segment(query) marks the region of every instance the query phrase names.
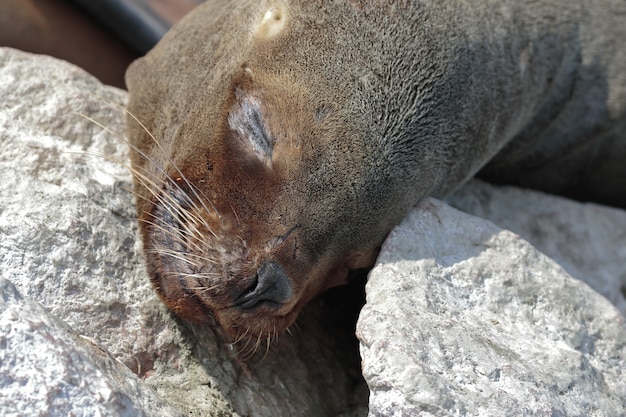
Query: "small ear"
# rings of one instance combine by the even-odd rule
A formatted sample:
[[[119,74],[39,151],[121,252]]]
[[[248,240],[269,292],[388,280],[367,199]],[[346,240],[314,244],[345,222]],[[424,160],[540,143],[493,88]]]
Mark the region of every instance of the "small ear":
[[[229,114],[228,119],[229,127],[236,133],[238,138],[242,143],[246,147],[258,158],[267,165],[271,166],[272,155],[275,141],[265,120],[260,99],[249,94],[238,91],[235,94],[237,99]]]

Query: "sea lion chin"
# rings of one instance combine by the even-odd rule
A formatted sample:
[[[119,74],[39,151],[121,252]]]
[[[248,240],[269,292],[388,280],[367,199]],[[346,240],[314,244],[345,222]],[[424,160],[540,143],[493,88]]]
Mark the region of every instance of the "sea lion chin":
[[[326,289],[344,283],[351,270],[370,267],[386,234],[418,200],[426,196],[442,196],[461,185],[497,155],[489,173],[529,186],[565,194],[580,183],[597,193],[598,199],[624,206],[623,185],[625,141],[615,135],[626,127],[626,84],[624,54],[616,47],[624,37],[610,20],[626,7],[612,3],[601,13],[588,17],[580,2],[563,1],[530,7],[521,1],[450,4],[446,2],[308,1],[216,1],[204,3],[178,23],[147,56],[135,62],[126,73],[130,96],[128,130],[140,225],[151,281],[164,303],[181,318],[202,322],[214,317],[233,338],[260,338],[277,334],[290,327],[307,301]],[[596,97],[601,86],[611,99],[593,101],[594,112],[581,118],[584,100]],[[535,173],[542,173],[534,183],[523,183]],[[602,174],[588,175],[602,164]],[[581,56],[596,66],[585,65]]]

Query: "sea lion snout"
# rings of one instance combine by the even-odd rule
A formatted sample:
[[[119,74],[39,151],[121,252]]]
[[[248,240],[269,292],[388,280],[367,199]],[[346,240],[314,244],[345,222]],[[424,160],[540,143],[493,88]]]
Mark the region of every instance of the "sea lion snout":
[[[206,322],[212,318],[220,322],[227,334],[237,338],[244,334],[251,337],[265,333],[270,329],[282,329],[290,326],[295,317],[294,308],[303,296],[303,283],[291,278],[300,276],[291,264],[288,273],[281,263],[293,263],[294,241],[297,232],[295,227],[275,236],[276,228],[262,228],[253,222],[252,231],[239,223],[248,217],[242,209],[229,212],[216,202],[215,206],[199,200],[197,196],[205,196],[209,192],[183,179],[179,185],[175,179],[171,179],[150,213],[145,214],[145,248],[149,269],[154,286],[161,298],[169,308],[182,318],[194,322]],[[254,325],[250,325],[251,317],[255,317]]]
[[[236,297],[234,306],[242,310],[247,311],[253,310],[261,305],[265,305],[276,308],[290,301],[293,296],[293,291],[291,283],[283,268],[275,262],[271,261],[265,263],[260,267],[251,287]]]

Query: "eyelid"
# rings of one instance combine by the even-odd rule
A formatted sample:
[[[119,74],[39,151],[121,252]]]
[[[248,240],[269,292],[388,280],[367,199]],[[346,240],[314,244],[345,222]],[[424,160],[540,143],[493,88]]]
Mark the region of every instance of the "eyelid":
[[[238,137],[245,142],[251,149],[253,154],[270,166],[275,141],[273,137],[269,132],[267,125],[264,121],[259,99],[248,94],[244,97],[238,97],[238,101],[233,108],[228,117],[228,122],[231,129],[238,133]]]

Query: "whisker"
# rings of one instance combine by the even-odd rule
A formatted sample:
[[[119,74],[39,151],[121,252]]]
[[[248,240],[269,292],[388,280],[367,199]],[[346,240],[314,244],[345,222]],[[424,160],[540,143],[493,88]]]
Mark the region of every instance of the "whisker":
[[[248,346],[252,340],[252,339],[249,338],[246,342],[245,346],[244,347],[245,351],[242,352],[240,356],[241,356],[242,360],[247,361],[253,357],[258,347],[258,337],[255,343],[254,341],[252,346],[248,348]]]
[[[182,172],[172,160],[168,157],[168,162],[173,166],[180,176],[190,188],[193,192],[196,198],[202,205],[204,209],[208,212],[210,212],[209,208],[204,204],[205,199],[217,215],[219,220],[221,217],[218,211],[209,198],[203,193],[204,200],[198,195],[197,188],[190,183]],[[112,103],[118,106],[128,115],[145,131],[155,144],[163,153],[163,156],[167,154],[162,147],[160,143],[145,125],[131,112],[127,108],[116,103]]]
[[[237,355],[241,357],[245,360],[244,358],[246,357],[249,351],[248,348],[249,343],[250,345],[251,339],[247,336],[249,332],[249,329],[246,329],[245,333],[243,335],[237,342],[238,343],[244,340],[245,342],[244,346],[243,346],[237,351]]]
[[[221,286],[217,284],[215,285],[209,286],[205,286],[189,287],[189,289],[191,289],[201,291],[205,291],[214,290],[220,287]],[[185,274],[186,278],[187,277],[195,278],[198,275],[203,275],[201,274]],[[200,276],[203,277],[205,276]]]
[[[159,171],[174,188],[178,189],[181,193],[186,194],[177,181],[167,174],[163,168],[145,153],[135,146],[124,136],[116,133],[88,115],[79,112],[74,113],[93,123],[119,139],[126,144]],[[207,195],[202,192],[187,179],[171,158],[167,158],[168,162],[172,165],[185,183],[192,192],[196,199],[201,204],[200,208],[192,198],[188,201],[197,212],[203,209],[208,213],[214,212],[219,222],[222,222],[220,214]],[[145,180],[139,182],[156,198],[159,193],[154,191],[161,188],[147,176],[152,174],[147,169],[142,168],[147,175],[141,174],[138,169],[132,166],[127,166],[124,164],[135,177],[141,176]],[[124,112],[134,119],[149,136],[162,152],[167,155],[159,142],[151,132],[140,122],[136,116],[129,111],[125,107],[106,98],[102,98],[117,107],[121,108]],[[201,224],[217,239],[217,235],[213,231],[211,227],[205,219],[200,216],[196,216],[187,211],[188,215],[182,216],[190,221]],[[209,203],[211,209],[204,203],[205,199]],[[203,199],[198,194],[198,190],[202,195]]]
[[[247,334],[248,334],[250,329],[248,328],[247,327],[244,333],[238,333],[238,335],[233,343],[237,344],[237,343],[241,342],[245,337],[246,339]]]
[[[230,207],[235,217],[236,221],[239,226],[241,226],[240,220],[233,206],[231,205]]]
[[[138,173],[135,178],[148,190],[167,212],[171,214],[175,217],[181,218],[187,221],[181,222],[180,223],[188,233],[189,237],[200,241],[204,240],[204,236],[195,225],[199,223],[205,226],[209,233],[213,235],[217,239],[216,235],[206,221],[199,216],[194,215],[193,213],[181,206],[177,199],[172,196],[168,193],[155,192],[152,186],[144,181],[147,181],[154,185],[154,189],[158,187],[153,182],[142,174]],[[193,225],[193,230],[191,229],[191,225]],[[146,214],[151,215],[151,213]]]
[[[200,265],[190,260],[183,256],[179,255],[179,252],[173,250],[165,249],[145,249],[146,254],[150,254],[163,255],[171,257],[181,261],[198,268]]]
[[[162,193],[156,192],[159,188],[156,183],[135,168],[120,160],[109,155],[95,152],[85,151],[66,151],[66,153],[73,153],[91,156],[108,160],[122,166],[130,171],[135,177],[161,204],[169,212],[176,217],[183,217],[188,221],[183,224],[185,235],[191,239],[198,241],[204,240],[204,235],[197,229],[196,224],[200,223],[206,226],[208,231],[215,237],[215,233],[211,230],[205,220],[184,209],[172,196],[165,194],[167,196],[164,200]],[[158,228],[163,232],[168,234],[175,239],[180,237],[153,222],[146,222],[147,223]],[[137,197],[149,202],[152,202],[128,187],[123,187],[124,190],[129,192]],[[195,249],[202,251],[199,246],[194,245]],[[189,224],[193,224],[193,229],[189,228]],[[151,213],[145,213],[151,216],[156,217]],[[102,127],[108,131],[109,129]],[[192,243],[188,241],[185,243]]]
[[[176,217],[182,217],[188,219],[193,218],[186,214],[190,211],[184,210],[179,201],[169,193],[164,193],[160,192],[160,187],[153,181],[145,175],[137,171],[133,172],[138,182],[144,186],[152,195],[156,199],[172,214],[176,214]]]
[[[164,169],[145,153],[127,140],[124,136],[112,131],[101,123],[89,116],[79,112],[74,113],[93,123],[119,139],[126,144],[154,167],[177,188],[183,193],[185,192],[176,181],[167,174]],[[198,195],[196,187],[188,181],[182,172],[169,157],[168,162],[172,165],[183,180],[193,192],[196,198],[207,212],[212,212],[204,203],[204,200]],[[159,142],[149,130],[130,112],[123,106],[113,102],[110,103],[120,107],[126,113],[135,120],[150,137],[163,153],[166,154]],[[208,202],[220,221],[221,217],[219,213],[208,197],[202,193],[204,197]],[[190,201],[198,211],[200,209],[194,201]],[[139,172],[133,168],[133,172]],[[148,172],[145,168],[144,171]]]
[[[184,244],[191,249],[195,250],[199,252],[203,252],[203,249],[197,244],[195,240],[188,240],[183,238],[188,236],[186,231],[178,229],[170,230],[172,229],[166,229],[165,227],[150,220],[144,219],[139,219],[139,221],[153,227],[171,238],[177,243]],[[147,213],[147,215],[158,221],[161,220],[151,213]]]
[[[189,232],[189,236],[193,236],[198,240],[203,240],[204,236],[195,225],[199,224],[203,225],[212,236],[217,239],[217,236],[207,221],[200,216],[198,216],[183,207],[177,199],[168,193],[154,193],[148,186],[144,184],[145,187],[152,193],[154,197],[169,213],[178,218],[184,220],[181,224]],[[194,230],[190,230],[190,225],[194,225]]]
[[[136,168],[108,155],[85,151],[68,151],[68,153],[79,153],[94,156],[112,161],[128,169],[145,188],[167,208],[171,208],[176,209],[175,212],[180,217],[185,217],[188,221],[196,223],[198,221],[208,226],[204,219],[194,216],[187,210],[183,210],[177,200],[165,192],[167,196],[167,201],[160,196],[165,195],[159,192],[160,188],[155,182]],[[120,136],[98,122],[88,116],[78,113],[76,113],[97,125],[106,131],[116,136]],[[175,181],[168,176],[171,183],[176,185]],[[183,194],[185,191],[178,187]],[[135,195],[139,196],[136,192],[132,191]],[[143,171],[149,173],[144,168]],[[164,171],[160,171],[166,175]],[[206,228],[210,230],[211,227]],[[173,214],[172,211],[168,210]]]
[[[262,361],[266,358],[269,352],[271,344],[271,335],[268,334],[267,338],[266,336],[266,347],[265,352],[261,360]]]
[[[217,265],[219,263],[213,259],[207,257],[200,254],[190,253],[186,253],[185,255],[192,258],[196,258],[196,259],[213,265]],[[215,273],[216,276],[220,274]]]
[[[215,286],[207,287],[190,287],[190,289],[194,290],[199,291],[198,296],[204,295],[210,291],[214,290],[220,286],[216,285]]]

